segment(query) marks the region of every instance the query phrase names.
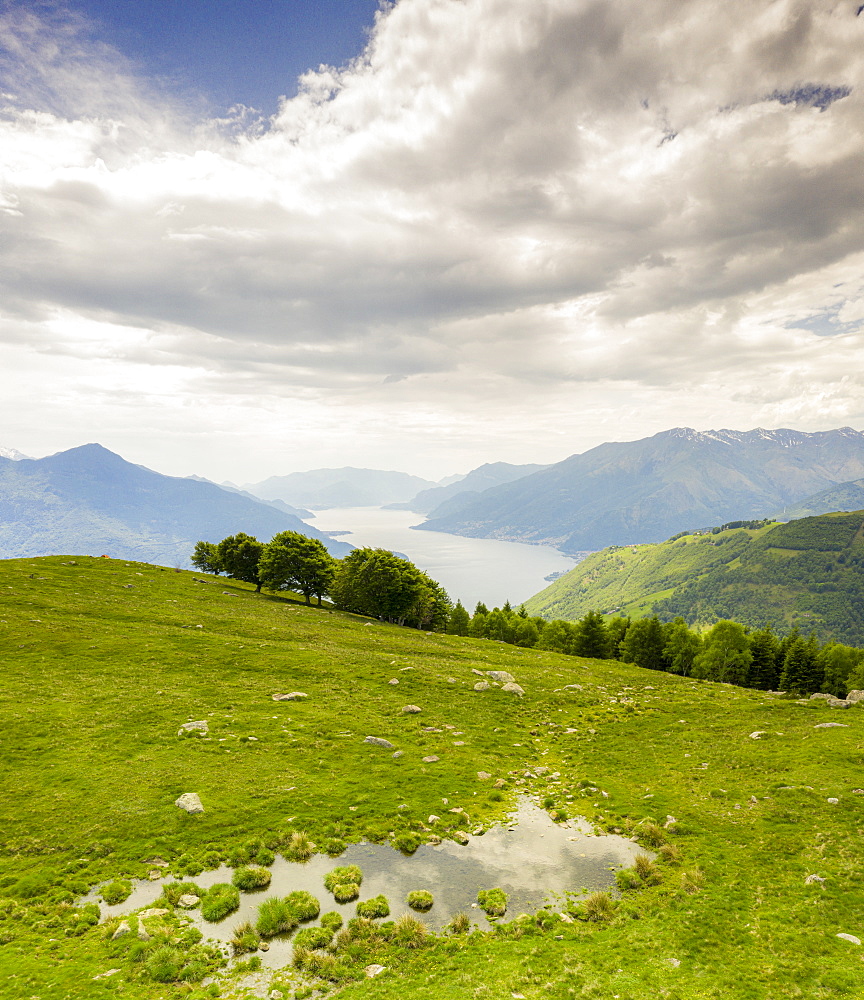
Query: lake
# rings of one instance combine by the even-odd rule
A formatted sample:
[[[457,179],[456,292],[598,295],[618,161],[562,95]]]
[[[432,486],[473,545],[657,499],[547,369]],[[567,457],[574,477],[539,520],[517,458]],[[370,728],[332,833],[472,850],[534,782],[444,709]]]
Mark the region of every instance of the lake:
[[[424,522],[424,516],[413,512],[388,510],[380,507],[319,509],[310,523],[321,531],[348,531],[338,538],[356,546],[381,547],[401,553],[445,588],[454,602],[459,599],[471,613],[479,600],[489,607],[501,606],[508,600],[515,607],[547,586],[546,576],[555,572],[565,572],[573,568],[577,561],[552,547],[488,539],[469,538],[445,533],[411,530],[411,526]]]

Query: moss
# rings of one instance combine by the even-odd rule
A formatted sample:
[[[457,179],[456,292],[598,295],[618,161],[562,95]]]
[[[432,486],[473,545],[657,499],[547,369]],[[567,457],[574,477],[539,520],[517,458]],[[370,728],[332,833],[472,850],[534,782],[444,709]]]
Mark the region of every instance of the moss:
[[[241,867],[235,870],[232,876],[232,884],[241,890],[248,891],[267,887],[270,883],[272,877],[270,871],[263,867],[250,865]]]
[[[334,934],[334,930],[321,925],[321,927],[305,928],[297,932],[293,940],[295,948],[300,947],[309,950],[313,950],[326,948],[330,943]]]
[[[413,909],[420,911],[427,911],[433,906],[434,900],[433,894],[425,890],[416,890],[408,893],[406,900],[409,906]]]
[[[335,900],[340,903],[344,903],[349,902],[355,899],[359,896],[360,888],[356,883],[347,882],[338,884],[334,887],[333,892]]]
[[[109,905],[115,905],[123,902],[131,895],[132,889],[131,883],[126,880],[115,880],[101,887],[100,895],[104,902]]]
[[[272,897],[263,901],[258,910],[258,915],[255,926],[257,934],[265,938],[292,931],[299,924],[299,917],[286,898]]]
[[[390,912],[389,904],[385,896],[379,895],[357,903],[356,911],[359,917],[363,917],[371,919],[378,919],[388,916]]]
[[[248,920],[235,927],[231,940],[231,944],[235,955],[256,951],[259,945],[260,941],[259,935],[254,926]]]
[[[201,913],[205,920],[212,922],[220,921],[239,907],[240,901],[239,891],[236,887],[227,883],[217,883],[208,889],[201,899],[200,907]]]
[[[479,905],[489,917],[498,917],[503,916],[506,912],[509,895],[500,888],[478,891],[477,901]]]
[[[290,906],[297,916],[300,921],[305,921],[313,919],[319,915],[320,909],[320,904],[316,897],[306,891],[298,890],[289,893],[286,899],[286,903]]]
[[[333,869],[325,876],[324,881],[325,888],[332,892],[337,885],[345,883],[352,883],[358,886],[362,884],[363,877],[361,868],[356,865],[349,865],[347,866],[339,866]]]

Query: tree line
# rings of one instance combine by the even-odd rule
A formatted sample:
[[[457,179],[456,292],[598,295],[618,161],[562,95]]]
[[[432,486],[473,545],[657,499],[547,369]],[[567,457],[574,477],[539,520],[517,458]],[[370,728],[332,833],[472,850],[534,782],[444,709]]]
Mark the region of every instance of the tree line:
[[[842,697],[851,689],[864,689],[864,650],[837,642],[820,643],[814,634],[804,637],[796,627],[782,638],[768,626],[753,628],[736,621],[721,619],[704,633],[690,628],[681,616],[665,623],[654,616],[634,620],[591,612],[574,622],[529,616],[524,606],[514,610],[509,603],[491,610],[480,601],[471,615],[459,600],[454,606],[444,588],[410,562],[384,549],[356,548],[340,561],[331,556],[321,541],[287,530],[265,543],[241,532],[216,543],[198,541],[190,561],[201,571],[220,574],[271,590],[302,593],[307,604],[328,597],[338,608],[401,625],[589,658],[615,659],[649,669],[765,690],[783,690],[807,695],[819,691]]]

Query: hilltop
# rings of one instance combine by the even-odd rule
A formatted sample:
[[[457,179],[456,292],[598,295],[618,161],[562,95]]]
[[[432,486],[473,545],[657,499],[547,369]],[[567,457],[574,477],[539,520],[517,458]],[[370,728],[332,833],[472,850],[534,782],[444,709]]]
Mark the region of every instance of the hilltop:
[[[765,518],[817,492],[864,477],[864,434],[847,427],[825,432],[808,433],[785,429],[741,432],[728,430],[698,432],[690,428],[675,428],[636,442],[607,443],[508,484],[486,490],[468,504],[444,516],[432,516],[420,529],[551,545],[571,554],[598,550],[608,546],[661,541],[680,531],[697,529],[734,520]]]
[[[758,692],[628,666],[401,628],[255,591],[239,583],[122,560],[64,557],[0,562],[0,624],[4,694],[0,707],[3,851],[0,856],[0,993],[44,1000],[248,996],[253,985],[238,974],[208,986],[155,981],[177,956],[190,955],[189,975],[203,975],[213,958],[183,929],[176,894],[168,890],[152,941],[118,935],[119,917],[95,927],[93,911],[74,904],[88,888],[107,879],[143,878],[158,864],[187,881],[225,859],[271,861],[273,852],[297,850],[306,837],[337,855],[341,844],[363,839],[411,850],[434,836],[477,839],[526,793],[559,819],[582,816],[597,830],[620,830],[644,845],[640,868],[622,870],[612,901],[567,904],[569,923],[549,912],[523,918],[510,912],[494,931],[399,939],[407,924],[361,923],[314,966],[341,984],[344,998],[441,1000],[596,997],[748,1000],[807,996],[824,1000],[858,995],[861,947],[836,935],[864,936],[864,888],[857,845],[864,807],[857,781],[864,710],[831,711],[821,700],[801,704]],[[314,974],[287,969],[255,989],[313,996]],[[179,795],[197,791],[206,811],[193,817],[173,805]],[[494,686],[493,670],[509,671],[524,690],[523,697]],[[207,720],[208,734],[184,739],[177,730],[190,720]],[[281,704],[272,695],[299,691],[307,697]],[[386,967],[373,981],[363,975],[370,961]],[[370,735],[393,743],[391,750],[363,742]],[[489,686],[477,692],[478,670]]]
[[[608,548],[591,556],[525,603],[531,614],[574,621],[591,610],[638,616],[655,613],[667,621],[679,615],[689,624],[710,624],[719,618],[731,618],[756,628],[769,622],[784,632],[796,625],[807,632],[814,628],[822,639],[864,646],[864,510],[855,512],[828,514],[780,524],[772,523],[757,528],[737,527],[681,535],[659,544]]]

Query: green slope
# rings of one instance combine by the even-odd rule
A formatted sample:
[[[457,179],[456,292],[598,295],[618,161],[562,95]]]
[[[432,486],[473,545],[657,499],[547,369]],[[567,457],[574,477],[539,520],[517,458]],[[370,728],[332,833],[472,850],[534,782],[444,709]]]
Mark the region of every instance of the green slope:
[[[494,643],[411,631],[254,592],[236,583],[114,560],[55,557],[0,562],[0,758],[0,996],[43,1000],[266,996],[275,985],[287,997],[312,996],[300,973],[288,969],[270,981],[220,977],[210,986],[154,982],[148,971],[155,944],[109,937],[117,923],[88,928],[73,903],[77,895],[104,878],[144,876],[160,857],[178,874],[258,840],[278,851],[300,830],[316,842],[426,838],[429,813],[441,814],[444,836],[459,835],[459,806],[471,814],[470,830],[496,822],[522,791],[603,828],[625,830],[648,846],[667,841],[668,851],[618,900],[609,921],[589,921],[577,906],[573,923],[520,918],[492,932],[442,936],[405,948],[391,925],[369,926],[334,958],[347,977],[342,996],[390,1000],[606,997],[686,1000],[861,996],[861,949],[835,935],[864,935],[864,892],[858,831],[864,823],[864,794],[859,794],[864,708],[834,713],[823,703],[801,704],[607,661],[588,661]],[[509,670],[526,691],[523,699],[498,690],[474,692],[477,670]],[[206,812],[189,817],[172,804],[186,790],[200,793]],[[182,722],[207,718],[210,739],[178,739]],[[192,947],[168,905],[164,933],[187,951]],[[404,753],[401,759],[363,742],[366,734],[387,738]],[[276,703],[270,695],[295,689],[309,694],[305,701]],[[370,961],[387,967],[374,981],[363,974]],[[845,728],[814,729],[839,717]],[[401,713],[407,703],[422,707],[419,716]],[[804,884],[815,872],[825,883]]]
[[[864,511],[823,515],[752,530],[743,528],[682,537],[659,544],[609,548],[594,554],[525,603],[530,613],[553,619],[575,620],[592,610],[636,616],[655,613],[667,620],[680,614],[689,624],[709,624],[719,618],[731,618],[755,627],[769,622],[784,630],[794,625],[817,630],[821,638],[864,646]]]

